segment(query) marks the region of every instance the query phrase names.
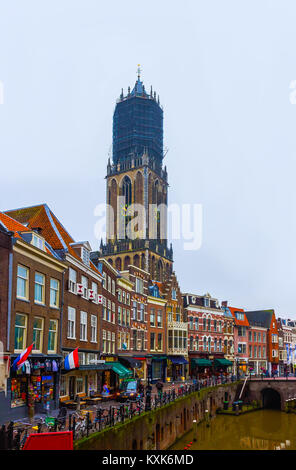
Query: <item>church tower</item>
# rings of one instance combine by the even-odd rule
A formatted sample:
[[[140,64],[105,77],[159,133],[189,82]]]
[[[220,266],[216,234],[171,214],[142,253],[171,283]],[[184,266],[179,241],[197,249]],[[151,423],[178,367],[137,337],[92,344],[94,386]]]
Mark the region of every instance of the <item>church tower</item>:
[[[168,248],[167,243],[167,207],[168,181],[166,167],[163,168],[163,110],[155,93],[152,88],[148,94],[140,78],[140,70],[138,67],[138,77],[132,92],[129,87],[126,95],[122,92],[116,103],[113,118],[113,129],[112,162],[108,159],[106,182],[107,222],[107,237],[106,244],[101,243],[100,252],[116,269],[123,271],[131,264],[149,272],[152,280],[163,282],[169,278],[172,272],[173,256],[172,247]],[[136,234],[131,235],[131,226]]]

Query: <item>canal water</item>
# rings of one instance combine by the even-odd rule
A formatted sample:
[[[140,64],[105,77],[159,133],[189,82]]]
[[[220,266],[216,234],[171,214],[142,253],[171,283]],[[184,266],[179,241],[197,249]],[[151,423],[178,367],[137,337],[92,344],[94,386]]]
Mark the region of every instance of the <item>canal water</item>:
[[[244,414],[239,416],[227,415],[218,415],[210,419],[210,424],[209,428],[204,421],[197,426],[197,441],[193,441],[194,437],[193,431],[191,431],[184,436],[171,447],[172,450],[182,450],[191,442],[190,450],[275,450],[276,447],[289,450],[296,450],[296,414],[289,414],[277,410],[265,409]]]

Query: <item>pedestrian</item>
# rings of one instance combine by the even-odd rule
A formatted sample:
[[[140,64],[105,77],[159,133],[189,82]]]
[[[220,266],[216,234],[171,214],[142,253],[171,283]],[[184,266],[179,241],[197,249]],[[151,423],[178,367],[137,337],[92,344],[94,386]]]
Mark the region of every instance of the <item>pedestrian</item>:
[[[157,383],[156,382],[156,386],[158,393],[158,395],[160,399],[162,398],[162,394],[163,384],[159,379]]]

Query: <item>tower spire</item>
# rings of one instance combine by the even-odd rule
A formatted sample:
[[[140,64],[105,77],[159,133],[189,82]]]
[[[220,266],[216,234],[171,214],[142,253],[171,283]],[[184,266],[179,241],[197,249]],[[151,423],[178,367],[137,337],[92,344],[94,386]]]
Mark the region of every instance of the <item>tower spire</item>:
[[[137,71],[138,77],[138,81],[140,81],[141,70],[140,65],[139,63],[138,65]]]

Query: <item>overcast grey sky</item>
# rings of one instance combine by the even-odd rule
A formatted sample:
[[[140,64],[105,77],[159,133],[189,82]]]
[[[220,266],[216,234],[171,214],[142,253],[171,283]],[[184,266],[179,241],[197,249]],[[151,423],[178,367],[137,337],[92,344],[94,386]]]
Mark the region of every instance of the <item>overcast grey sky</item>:
[[[123,88],[135,85],[137,63],[142,65],[142,78],[147,90],[153,85],[164,108],[164,139],[169,151],[165,158],[170,182],[169,203],[201,203],[203,207],[203,242],[200,251],[183,251],[183,243],[174,242],[175,269],[183,291],[203,294],[209,292],[220,300],[228,300],[231,305],[248,309],[274,308],[277,315],[296,317],[295,295],[296,273],[295,171],[296,141],[296,106],[289,101],[291,80],[296,80],[296,1],[243,1],[151,0],[145,3],[137,1],[61,0],[39,1],[25,0],[9,2],[0,0],[0,80],[4,85],[4,103],[0,106],[1,210],[46,202],[76,240],[87,240],[96,250],[94,207],[105,200],[105,179],[107,159],[112,137],[112,118],[115,102]]]

